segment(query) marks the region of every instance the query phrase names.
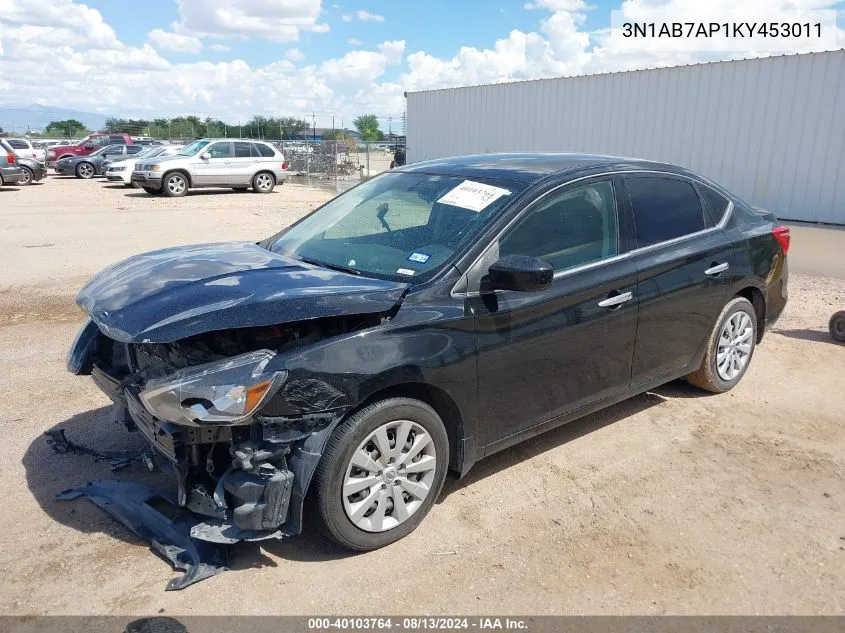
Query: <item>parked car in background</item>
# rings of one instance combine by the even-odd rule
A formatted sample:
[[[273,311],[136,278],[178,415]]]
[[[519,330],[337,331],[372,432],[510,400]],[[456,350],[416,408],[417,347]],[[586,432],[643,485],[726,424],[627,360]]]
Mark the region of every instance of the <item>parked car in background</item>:
[[[33,183],[42,180],[47,174],[47,169],[45,163],[31,158],[26,158],[18,157],[18,163],[22,171],[22,177],[18,184],[22,186],[27,186]]]
[[[68,157],[58,160],[55,166],[56,172],[61,175],[73,175],[82,179],[89,179],[95,176],[104,174],[104,161],[122,160],[129,156],[134,156],[145,148],[139,145],[115,145],[104,146],[87,156],[79,157]]]
[[[175,146],[153,145],[144,148],[144,150],[131,158],[109,162],[105,169],[105,173],[106,179],[110,182],[121,182],[128,186],[139,186],[132,184],[131,179],[132,174],[138,161],[143,159],[168,156],[176,154],[181,148],[181,146]]]
[[[335,198],[277,234],[263,240],[181,246],[134,256],[97,274],[76,299],[89,318],[68,353],[68,370],[90,376],[115,404],[115,418],[142,432],[177,481],[181,504],[196,513],[193,537],[219,542],[300,534],[307,511],[338,544],[354,550],[374,550],[413,532],[436,502],[448,470],[464,476],[474,463],[523,440],[679,378],[715,394],[734,389],[750,366],[755,348],[787,304],[789,229],[708,179],[673,165],[634,159],[572,154],[489,154],[416,163],[385,172]],[[123,490],[90,484],[72,492],[93,497],[102,507],[125,502]],[[176,157],[159,162],[164,174],[184,159]],[[186,149],[198,158],[216,140]],[[143,524],[149,508],[130,514]],[[132,527],[139,534],[158,532]]]
[[[20,180],[24,178],[23,172],[18,164],[18,159],[13,148],[4,140],[0,138],[0,186],[18,184]]]
[[[34,159],[42,162],[46,160],[46,150],[37,148],[30,140],[23,138],[7,138],[6,141],[13,149],[19,158],[25,158]]]
[[[235,190],[245,190],[250,188],[259,193],[271,193],[276,185],[285,182],[287,166],[283,153],[267,142],[244,139],[201,139],[188,144],[173,156],[148,159],[139,162],[130,180],[151,194],[163,193],[168,196],[176,197],[185,195],[190,188],[209,187],[229,187]]]
[[[119,144],[132,145],[132,138],[127,134],[102,134],[98,133],[89,135],[77,144],[61,145],[49,148],[46,156],[47,162],[47,166],[52,168],[60,159],[71,157],[87,156],[99,149],[108,145]]]

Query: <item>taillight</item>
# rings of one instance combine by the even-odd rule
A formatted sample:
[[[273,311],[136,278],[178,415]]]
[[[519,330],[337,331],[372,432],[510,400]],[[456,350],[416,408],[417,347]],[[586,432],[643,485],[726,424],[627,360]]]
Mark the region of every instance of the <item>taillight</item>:
[[[281,167],[282,170],[286,170],[287,168],[287,164],[286,162],[282,162]]]
[[[773,228],[772,231],[773,236],[782,249],[785,256],[790,248],[790,228],[786,226],[780,225]]]
[[[13,153],[7,153],[6,160],[7,160],[7,164],[12,165],[16,165],[17,163],[16,155]]]

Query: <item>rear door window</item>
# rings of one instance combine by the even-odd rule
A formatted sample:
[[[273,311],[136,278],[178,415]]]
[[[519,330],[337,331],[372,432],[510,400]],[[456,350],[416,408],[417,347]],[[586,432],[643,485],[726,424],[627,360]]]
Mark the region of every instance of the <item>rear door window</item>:
[[[674,239],[700,231],[705,228],[705,217],[701,203],[694,187],[689,181],[659,176],[637,176],[625,178],[630,197],[635,223],[637,246],[643,247]]]
[[[235,157],[245,158],[249,158],[252,154],[251,143],[247,142],[239,142],[235,141],[234,144],[234,153]]]
[[[15,149],[29,149],[29,145],[25,141],[17,140],[11,139],[13,140],[8,140],[8,144]]]

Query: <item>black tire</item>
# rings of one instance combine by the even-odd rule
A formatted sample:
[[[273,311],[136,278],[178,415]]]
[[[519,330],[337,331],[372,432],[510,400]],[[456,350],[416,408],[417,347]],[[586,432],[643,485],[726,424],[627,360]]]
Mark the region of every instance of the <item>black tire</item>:
[[[330,538],[345,548],[358,551],[374,550],[399,540],[414,530],[425,517],[438,497],[446,476],[449,458],[449,444],[445,428],[439,416],[429,405],[417,400],[406,398],[389,398],[370,405],[355,413],[333,432],[316,472],[314,480],[315,503],[321,530]],[[366,531],[357,527],[347,515],[343,503],[342,489],[346,471],[355,452],[363,441],[380,426],[398,420],[408,420],[422,427],[430,436],[435,449],[436,461],[433,479],[427,496],[409,517],[391,529],[379,532]]]
[[[169,174],[166,174],[162,181],[162,192],[168,197],[180,197],[185,196],[189,188],[189,181],[187,176],[181,172],[173,172]],[[180,182],[182,186],[178,186]]]
[[[845,311],[838,311],[833,315],[829,321],[829,331],[832,338],[836,341],[841,342],[845,342]]]
[[[17,182],[17,186],[27,186],[31,185],[34,180],[34,175],[31,169],[25,166],[21,165],[21,169],[24,175],[24,179]]]
[[[143,190],[147,193],[151,195],[159,195],[162,193],[161,189],[152,187],[142,186]]]
[[[746,299],[742,297],[736,297],[727,303],[716,322],[708,340],[704,357],[698,370],[686,376],[687,381],[701,389],[715,393],[722,393],[730,390],[741,380],[750,365],[756,345],[757,333],[757,317],[753,305]],[[728,321],[740,313],[745,313],[750,319],[751,334],[750,339],[750,350],[747,355],[747,359],[734,377],[728,378],[720,374],[717,364],[717,356],[723,329]]]
[[[264,194],[268,194],[272,192],[276,184],[276,178],[271,172],[264,171],[256,173],[252,180],[252,187],[255,192]]]
[[[78,164],[75,168],[75,174],[77,178],[84,179],[92,179],[96,172],[94,165],[87,161],[83,161]]]

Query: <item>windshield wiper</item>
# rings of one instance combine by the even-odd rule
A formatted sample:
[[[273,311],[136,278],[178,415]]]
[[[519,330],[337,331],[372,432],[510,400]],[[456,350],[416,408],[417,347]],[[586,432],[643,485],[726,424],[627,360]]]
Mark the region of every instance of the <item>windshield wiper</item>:
[[[361,270],[360,271],[342,266],[328,263],[304,257],[298,256],[296,257],[301,261],[310,264],[334,270],[351,274],[358,276],[362,276]]]

